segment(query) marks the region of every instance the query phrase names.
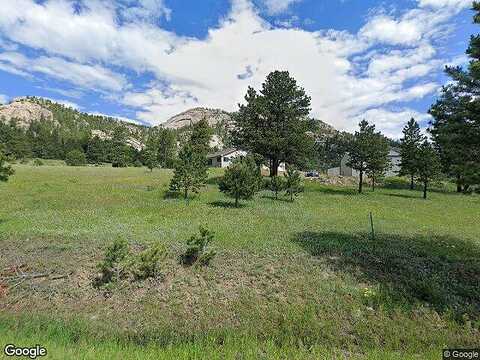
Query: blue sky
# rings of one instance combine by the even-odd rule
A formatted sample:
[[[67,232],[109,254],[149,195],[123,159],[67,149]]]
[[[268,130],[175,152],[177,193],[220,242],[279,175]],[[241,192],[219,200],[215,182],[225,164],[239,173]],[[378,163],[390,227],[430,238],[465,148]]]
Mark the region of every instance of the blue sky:
[[[10,0],[3,3],[0,15],[0,103],[20,96],[33,95],[47,97],[87,112],[111,115],[146,124],[158,125],[174,115],[191,107],[202,106],[233,111],[242,100],[248,86],[259,87],[269,72],[277,69],[289,71],[312,97],[312,115],[341,129],[352,130],[363,117],[371,121],[388,136],[397,137],[406,121],[414,115],[425,127],[429,119],[427,112],[442,85],[448,80],[443,73],[444,64],[466,64],[465,50],[471,34],[478,32],[472,23],[471,2],[464,0],[403,0],[397,1],[347,0],[29,0]]]

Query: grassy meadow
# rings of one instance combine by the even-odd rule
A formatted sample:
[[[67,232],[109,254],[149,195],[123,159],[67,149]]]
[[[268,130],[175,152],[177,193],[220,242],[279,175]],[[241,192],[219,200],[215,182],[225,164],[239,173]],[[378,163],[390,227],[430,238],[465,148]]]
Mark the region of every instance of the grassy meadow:
[[[443,347],[479,348],[480,338],[480,196],[467,196],[445,191],[430,192],[428,201],[417,191],[381,188],[358,196],[355,189],[327,186],[307,181],[305,191],[293,204],[283,199],[275,200],[267,190],[238,208],[218,190],[216,183],[222,171],[212,169],[208,187],[187,202],[167,195],[171,171],[139,168],[115,169],[107,167],[64,167],[50,163],[46,166],[15,165],[16,173],[7,184],[0,184],[0,270],[14,268],[27,273],[53,273],[51,277],[26,280],[9,289],[0,285],[0,344],[32,345],[41,344],[48,349],[48,359],[421,359],[440,359]],[[141,282],[123,281],[103,289],[93,288],[92,283],[106,247],[116,238],[125,238],[134,249],[161,242],[168,248],[169,256],[161,266],[161,276]],[[189,237],[198,231],[200,224],[215,232],[213,247],[217,253],[209,267],[185,267],[177,261]],[[369,212],[373,214],[376,237],[370,237]]]

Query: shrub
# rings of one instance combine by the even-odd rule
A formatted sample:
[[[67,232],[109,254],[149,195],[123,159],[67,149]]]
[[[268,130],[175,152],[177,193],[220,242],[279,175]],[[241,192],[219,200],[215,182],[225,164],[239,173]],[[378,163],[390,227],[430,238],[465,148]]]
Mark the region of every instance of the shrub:
[[[200,235],[193,235],[187,242],[187,249],[181,257],[182,263],[186,265],[191,265],[198,261],[202,265],[208,265],[216,254],[212,249],[208,249],[209,244],[213,241],[214,233],[203,227],[200,227]]]
[[[162,246],[157,244],[137,254],[131,254],[130,250],[126,241],[121,239],[117,239],[107,248],[103,259],[98,265],[101,274],[94,280],[94,286],[99,287],[126,278],[131,277],[135,280],[144,280],[158,275],[161,260],[164,260],[166,256],[166,249]]]
[[[238,207],[240,199],[248,200],[251,199],[260,188],[262,179],[260,170],[253,157],[248,156],[246,157],[240,157],[234,160],[232,164],[226,169],[223,179],[220,181],[219,186],[220,191],[235,199],[235,207]]]
[[[166,250],[164,246],[159,245],[155,245],[143,251],[135,257],[131,263],[131,271],[133,275],[136,280],[144,280],[151,277],[155,277],[158,273],[160,261],[165,259],[166,255]]]
[[[95,281],[95,285],[98,286],[104,285],[116,281],[124,275],[125,271],[127,257],[129,252],[128,245],[126,241],[122,239],[117,239],[107,248],[105,254],[104,259],[97,265],[101,273],[99,277]]]
[[[301,177],[300,172],[293,168],[294,167],[289,167],[286,172],[285,175],[285,184],[286,194],[291,198],[289,199],[293,202],[294,201],[294,197],[298,196],[299,193],[303,192],[303,186]]]
[[[283,191],[286,187],[286,183],[283,177],[275,176],[271,178],[269,185],[269,189],[274,193],[275,199],[278,199],[278,193]]]
[[[27,158],[23,158],[20,160],[20,164],[24,164],[24,165],[29,163],[29,160]]]
[[[66,154],[65,161],[68,166],[84,166],[87,162],[86,156],[84,152],[82,150],[76,149],[71,151]]]
[[[133,166],[139,168],[143,166],[143,165],[141,161],[137,159],[134,163]]]
[[[388,177],[383,180],[383,185],[385,188],[396,189],[410,189],[410,180],[404,177],[400,177],[395,176],[391,177]]]
[[[44,162],[40,159],[37,158],[33,160],[33,166],[43,166],[44,164]]]

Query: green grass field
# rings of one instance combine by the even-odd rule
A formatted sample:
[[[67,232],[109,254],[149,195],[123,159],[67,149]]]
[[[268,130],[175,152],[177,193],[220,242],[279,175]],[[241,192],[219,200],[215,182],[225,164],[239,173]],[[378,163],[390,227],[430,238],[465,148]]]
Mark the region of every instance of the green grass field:
[[[65,277],[55,280],[50,277],[27,280],[10,289],[0,291],[0,345],[45,345],[50,359],[333,359],[439,359],[444,347],[479,347],[480,336],[480,197],[433,191],[425,202],[416,191],[383,189],[358,195],[353,188],[328,187],[307,181],[305,192],[293,203],[281,200],[275,201],[267,190],[237,209],[217,188],[216,179],[222,173],[213,171],[208,186],[200,195],[186,202],[166,196],[171,172],[160,170],[151,173],[142,168],[115,169],[104,167],[19,166],[8,184],[0,184],[0,270],[19,266],[26,273],[51,273]],[[106,246],[119,237],[127,240],[133,249],[158,242],[165,244],[169,254],[161,269],[162,276],[142,282],[123,281],[102,290],[91,286]],[[183,267],[178,260],[188,238],[197,231],[201,224],[215,232],[214,248],[218,254],[209,267]],[[376,237],[370,238],[369,212],[374,216]]]

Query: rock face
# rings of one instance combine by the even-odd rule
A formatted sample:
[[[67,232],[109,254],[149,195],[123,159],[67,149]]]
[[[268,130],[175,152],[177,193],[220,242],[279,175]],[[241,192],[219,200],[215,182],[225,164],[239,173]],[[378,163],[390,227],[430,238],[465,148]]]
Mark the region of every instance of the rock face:
[[[214,126],[219,123],[224,122],[231,122],[231,116],[228,112],[218,109],[197,108],[193,108],[177,115],[171,118],[165,123],[163,125],[164,128],[174,129],[178,129],[195,124],[205,118],[208,122],[210,126]]]
[[[42,118],[46,120],[53,120],[53,113],[49,110],[35,103],[22,99],[18,99],[7,105],[0,105],[0,121],[8,122],[12,119],[15,119],[17,121],[17,125],[24,128],[28,128],[31,123],[35,121],[40,121]]]

